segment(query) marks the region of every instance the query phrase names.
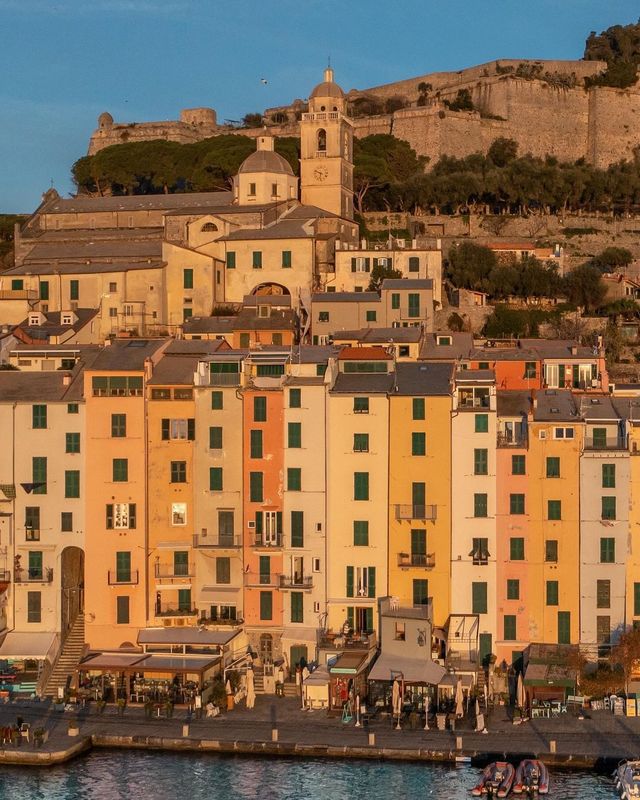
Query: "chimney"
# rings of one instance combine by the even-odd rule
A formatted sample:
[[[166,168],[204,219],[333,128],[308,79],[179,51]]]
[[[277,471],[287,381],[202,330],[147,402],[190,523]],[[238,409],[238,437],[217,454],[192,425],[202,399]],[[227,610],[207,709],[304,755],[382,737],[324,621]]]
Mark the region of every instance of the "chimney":
[[[68,371],[63,374],[63,386],[69,386],[71,383],[71,375]]]
[[[571,348],[571,353],[573,356],[577,356],[578,352],[578,349],[576,345],[572,345]]]

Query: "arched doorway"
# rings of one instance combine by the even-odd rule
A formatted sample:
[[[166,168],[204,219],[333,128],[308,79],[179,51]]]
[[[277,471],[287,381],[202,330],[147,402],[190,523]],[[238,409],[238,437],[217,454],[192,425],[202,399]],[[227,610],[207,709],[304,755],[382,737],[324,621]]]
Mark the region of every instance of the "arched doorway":
[[[290,291],[285,286],[275,283],[266,283],[260,284],[253,289],[252,295],[256,296],[269,296],[273,295],[278,296],[290,296]]]
[[[260,659],[263,665],[273,661],[273,638],[271,634],[265,633],[260,636],[259,646],[260,650]]]
[[[62,550],[61,561],[61,630],[63,637],[68,633],[78,614],[84,610],[84,552],[80,547],[70,546]]]

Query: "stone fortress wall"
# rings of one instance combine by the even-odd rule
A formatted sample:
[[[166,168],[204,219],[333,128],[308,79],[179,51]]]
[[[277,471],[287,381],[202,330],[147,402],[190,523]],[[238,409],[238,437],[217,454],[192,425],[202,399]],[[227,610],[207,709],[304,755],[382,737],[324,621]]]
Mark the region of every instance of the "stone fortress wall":
[[[495,61],[454,72],[433,73],[364,90],[352,90],[347,96],[350,101],[365,97],[387,100],[402,96],[409,105],[392,113],[354,119],[356,137],[379,133],[389,133],[410,143],[418,154],[427,156],[432,164],[444,155],[461,157],[477,151],[485,152],[497,137],[511,138],[518,142],[520,152],[542,157],[549,154],[570,162],[582,158],[601,168],[624,158],[631,159],[640,143],[640,87],[621,90],[606,87],[584,88],[584,78],[605,70],[605,63],[594,61],[525,61],[512,59]],[[216,124],[215,112],[207,108],[182,111],[180,122],[116,124],[107,113],[101,116],[98,130],[92,136],[88,154],[120,141],[137,141],[158,138],[187,142],[225,133],[258,136],[262,129],[236,129]],[[266,109],[263,115],[273,136],[299,136],[299,128],[296,117],[304,106],[303,101],[297,100],[289,105]],[[460,89],[469,89],[476,111],[449,111],[444,102],[453,100]],[[422,83],[432,84],[423,105],[417,105]],[[521,77],[528,69],[536,71],[540,78]],[[274,117],[285,121],[280,124],[269,124]]]

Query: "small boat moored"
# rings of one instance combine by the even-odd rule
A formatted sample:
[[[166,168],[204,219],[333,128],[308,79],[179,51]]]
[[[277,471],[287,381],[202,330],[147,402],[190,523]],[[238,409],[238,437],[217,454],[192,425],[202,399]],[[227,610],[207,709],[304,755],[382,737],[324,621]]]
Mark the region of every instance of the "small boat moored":
[[[511,789],[515,775],[515,769],[512,764],[505,762],[493,762],[484,769],[479,782],[471,791],[472,795],[477,796],[487,795],[502,798],[506,797]]]
[[[514,794],[530,793],[547,794],[549,790],[549,775],[548,770],[542,761],[535,759],[524,759],[520,763],[516,771],[515,780],[513,787]]]
[[[630,800],[633,798],[640,797],[640,760],[631,760],[620,762],[614,774],[616,788],[623,800]]]

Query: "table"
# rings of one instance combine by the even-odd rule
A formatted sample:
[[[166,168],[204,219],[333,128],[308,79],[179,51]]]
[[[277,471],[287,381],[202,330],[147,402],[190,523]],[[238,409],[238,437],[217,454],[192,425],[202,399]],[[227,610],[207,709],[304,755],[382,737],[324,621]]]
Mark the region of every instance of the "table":
[[[551,714],[551,709],[546,706],[533,706],[531,709],[531,718],[550,718]]]

